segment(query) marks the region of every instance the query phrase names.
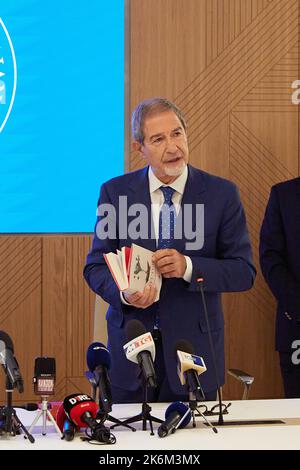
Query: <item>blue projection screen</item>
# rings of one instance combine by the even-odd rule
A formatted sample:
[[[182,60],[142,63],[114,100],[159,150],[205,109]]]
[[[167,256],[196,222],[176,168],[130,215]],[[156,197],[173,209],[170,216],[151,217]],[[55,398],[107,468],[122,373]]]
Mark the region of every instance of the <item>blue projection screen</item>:
[[[94,228],[97,200],[102,182],[124,172],[124,0],[87,0],[0,0],[0,233],[24,233],[91,232]]]

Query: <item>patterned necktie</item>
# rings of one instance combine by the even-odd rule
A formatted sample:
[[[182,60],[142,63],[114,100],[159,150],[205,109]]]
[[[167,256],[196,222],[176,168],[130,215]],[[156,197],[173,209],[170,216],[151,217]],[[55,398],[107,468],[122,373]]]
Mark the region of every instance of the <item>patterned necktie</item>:
[[[173,244],[174,239],[175,219],[176,218],[175,207],[172,201],[172,197],[175,191],[174,189],[168,186],[161,186],[160,188],[163,193],[164,197],[164,202],[160,210],[159,219],[159,225],[158,244],[157,248],[160,249],[167,248],[171,248]]]

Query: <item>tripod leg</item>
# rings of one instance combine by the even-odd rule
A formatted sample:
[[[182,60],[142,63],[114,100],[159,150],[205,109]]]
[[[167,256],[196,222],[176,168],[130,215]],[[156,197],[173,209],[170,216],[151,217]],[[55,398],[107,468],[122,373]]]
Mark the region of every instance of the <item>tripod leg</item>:
[[[192,423],[194,429],[196,427],[195,416],[195,410],[192,410]],[[199,414],[200,417],[200,412],[197,410]]]
[[[208,425],[208,426],[212,428],[212,430],[216,433],[218,433],[218,431],[206,417],[201,411],[197,409],[197,410],[202,418],[203,418]]]
[[[47,415],[54,426],[57,432],[62,439],[63,437],[63,435],[60,430],[54,418],[49,410],[47,408]]]
[[[25,427],[21,421],[15,413],[12,419],[13,419],[13,423],[16,429],[21,428],[23,431],[25,435],[24,437],[27,437],[31,443],[34,443],[35,441],[34,437],[30,434],[30,433]]]
[[[137,422],[142,420],[142,415],[141,413],[133,417],[129,418],[122,422],[122,425],[127,424],[125,425],[132,423]],[[118,426],[120,424],[116,424],[112,426],[111,427],[112,430],[113,428]]]
[[[150,435],[154,435],[153,428],[152,417],[150,413],[148,414],[146,419],[150,420],[149,421],[150,429]]]
[[[125,421],[120,421],[108,415],[108,419],[115,423],[115,424],[110,427],[111,430],[118,426],[123,426],[128,427],[135,431],[135,429],[128,425],[132,423],[142,421],[142,428],[144,432],[147,428],[147,420],[149,420],[150,427],[151,431],[151,435],[154,435],[152,422],[154,421],[160,423],[164,422],[161,419],[151,416],[151,408],[147,402],[147,389],[144,383],[144,390],[143,392],[144,396],[144,400],[142,406],[142,412],[130,418],[123,420]]]
[[[147,402],[144,402],[142,406],[143,428],[144,432],[147,428],[147,421],[149,418],[150,429],[151,429],[151,433],[153,436],[153,427],[151,428],[152,424],[150,421],[150,416],[151,408],[148,404]],[[146,388],[145,390],[147,390]]]
[[[144,413],[143,416],[142,423],[143,423],[142,427],[143,431],[147,430],[147,417]]]
[[[134,432],[137,430],[133,427],[112,416],[108,415],[107,418],[107,420],[112,422],[115,423],[114,427],[119,426],[123,426],[127,428],[132,430]],[[112,425],[111,428],[113,427]]]
[[[30,434],[32,430],[39,419],[43,412],[41,409],[37,414],[28,431]]]
[[[46,436],[45,435],[47,434],[46,431],[47,422],[46,417],[47,419],[46,411],[48,410],[43,409],[42,412],[43,410],[42,414],[43,418],[43,422],[42,435]]]

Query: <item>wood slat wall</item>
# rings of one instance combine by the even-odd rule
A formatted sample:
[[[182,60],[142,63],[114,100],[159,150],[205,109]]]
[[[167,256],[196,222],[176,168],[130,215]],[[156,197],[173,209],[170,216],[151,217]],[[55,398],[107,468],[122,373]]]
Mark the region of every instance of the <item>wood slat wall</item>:
[[[256,377],[250,394],[254,398],[280,397],[283,393],[277,355],[274,350],[274,315],[275,303],[261,275],[258,260],[259,232],[271,185],[299,175],[298,106],[292,104],[292,82],[298,78],[299,52],[298,46],[299,26],[298,0],[132,0],[128,4],[130,11],[130,67],[128,72],[130,87],[130,112],[140,100],[154,96],[164,96],[175,102],[183,111],[187,120],[191,164],[204,170],[232,180],[238,185],[246,212],[258,275],[253,289],[246,293],[223,295],[226,327],[226,357],[227,367],[244,369]],[[223,394],[230,398],[241,398],[241,385],[229,376]],[[138,155],[129,152],[127,166],[130,171],[144,165]]]
[[[130,136],[129,125],[131,112],[140,100],[153,96],[165,96],[177,103],[186,114],[192,164],[207,171],[230,179],[238,184],[246,212],[258,274],[255,286],[250,292],[224,295],[226,330],[226,366],[245,369],[256,377],[250,396],[258,398],[277,397],[283,396],[277,357],[274,351],[274,301],[262,278],[258,264],[258,235],[270,187],[274,183],[299,175],[298,107],[291,103],[291,83],[298,78],[299,51],[298,47],[299,21],[298,0],[132,0],[127,2],[126,117],[126,148],[129,148]],[[14,402],[34,400],[32,381],[34,357],[44,355],[55,356],[57,368],[56,400],[62,399],[66,394],[78,391],[90,392],[90,388],[84,376],[86,349],[94,337],[93,320],[95,299],[82,278],[82,271],[91,240],[90,235],[1,235],[0,240],[0,328],[12,336],[16,354],[25,382],[25,391],[22,396],[14,391]],[[241,398],[241,386],[229,376],[224,391],[226,398]],[[142,163],[138,156],[128,151],[126,157],[126,170],[141,168]],[[101,338],[105,338],[105,321],[101,306],[101,321],[97,323]],[[5,402],[4,374],[0,374],[0,401]]]
[[[56,394],[50,400],[60,400],[70,393],[81,391],[90,393],[90,386],[84,376],[86,351],[93,338],[93,317],[95,297],[83,280],[82,271],[91,240],[91,235],[73,236],[25,236],[0,236],[0,264],[1,268],[0,289],[0,328],[9,334],[13,340],[15,352],[25,383],[25,392],[21,395],[14,391],[14,403],[34,400],[32,381],[35,357],[48,356],[56,358],[57,378],[55,390]],[[6,400],[4,374],[0,374],[0,399],[2,404]]]

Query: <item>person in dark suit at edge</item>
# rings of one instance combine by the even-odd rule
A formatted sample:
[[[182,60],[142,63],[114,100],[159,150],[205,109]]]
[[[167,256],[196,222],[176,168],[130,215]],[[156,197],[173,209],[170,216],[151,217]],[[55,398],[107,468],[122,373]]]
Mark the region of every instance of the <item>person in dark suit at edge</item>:
[[[108,330],[108,346],[112,359],[110,374],[114,403],[142,402],[142,390],[138,375],[138,366],[127,360],[122,347],[127,341],[124,327],[130,319],[138,319],[144,324],[146,331],[152,332],[155,338],[156,351],[155,366],[159,387],[148,390],[148,401],[164,401],[187,400],[188,396],[177,377],[175,347],[178,340],[184,339],[192,344],[196,354],[204,358],[207,370],[201,377],[201,382],[207,401],[216,399],[216,383],[203,307],[196,279],[201,275],[204,279],[204,286],[211,330],[215,348],[220,385],[224,384],[225,367],[224,362],[224,322],[221,303],[221,292],[245,291],[252,287],[256,273],[254,268],[244,212],[236,186],[232,182],[197,169],[188,164],[189,154],[186,123],[181,111],[171,102],[162,98],[153,98],[141,102],[133,112],[132,119],[133,147],[146,162],[145,168],[112,179],[102,185],[98,206],[110,203],[116,212],[112,217],[116,225],[115,236],[106,238],[97,234],[97,227],[103,216],[98,216],[91,250],[88,254],[83,274],[90,288],[110,304],[106,315]],[[114,251],[135,243],[155,252],[154,261],[163,278],[159,301],[155,302],[156,289],[148,284],[143,292],[130,295],[120,293],[103,258],[103,253]],[[119,225],[120,213],[119,196],[126,196],[128,208],[137,202],[147,208],[147,216],[140,230],[145,232],[137,239],[121,232]],[[160,213],[163,204],[172,205],[176,212],[175,220],[181,211],[183,223],[191,229],[182,231],[182,236],[163,240]],[[204,208],[204,227],[200,223],[201,207]],[[128,226],[133,218],[128,214]]]
[[[277,302],[275,346],[279,354],[280,365],[286,398],[300,398],[300,177],[277,184],[272,187],[260,233],[260,264],[263,275]]]

